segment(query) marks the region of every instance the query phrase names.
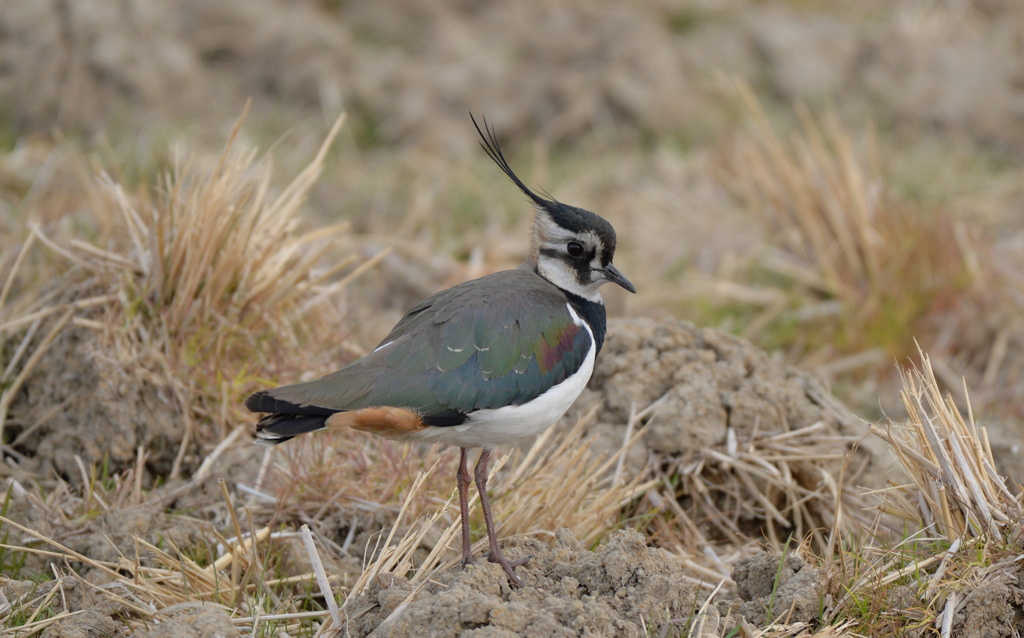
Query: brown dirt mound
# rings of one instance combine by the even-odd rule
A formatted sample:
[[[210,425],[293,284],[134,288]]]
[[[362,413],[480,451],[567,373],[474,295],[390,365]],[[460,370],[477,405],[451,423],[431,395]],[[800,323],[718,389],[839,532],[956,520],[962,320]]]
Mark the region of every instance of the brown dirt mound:
[[[180,405],[165,387],[159,387],[148,380],[158,378],[158,373],[146,369],[144,362],[138,362],[129,369],[107,356],[94,331],[86,328],[72,328],[64,330],[45,353],[12,405],[6,433],[10,440],[17,441],[15,449],[24,456],[25,469],[44,476],[53,471],[77,484],[83,479],[76,456],[89,468],[104,462],[111,473],[132,466],[140,448],[148,454],[146,468],[152,476],[168,476],[185,432]]]
[[[136,542],[136,538],[158,545],[167,545],[182,548],[203,547],[213,532],[210,524],[196,518],[165,513],[155,504],[115,507],[86,520],[61,521],[51,512],[42,507],[29,496],[14,496],[7,506],[6,517],[47,538],[53,539],[74,552],[94,560],[115,563],[121,558],[133,558],[141,551]],[[26,573],[49,573],[52,566],[62,567],[68,563],[67,559],[40,554],[27,555],[22,571]],[[37,538],[13,529],[9,540],[15,544],[38,545]],[[71,564],[84,575],[93,570],[72,559]]]
[[[138,638],[235,638],[241,635],[238,629],[232,624],[231,617],[224,609],[212,606],[206,607],[199,605],[195,605],[146,631],[134,634]]]
[[[621,447],[630,417],[657,402],[640,443],[629,452],[629,465],[638,470],[653,457],[667,476],[679,475],[685,479],[675,495],[696,521],[730,512],[736,526],[756,538],[761,535],[743,522],[759,525],[762,520],[788,518],[798,538],[818,526],[828,528],[834,514],[834,492],[828,493],[830,478],[842,476],[844,457],[868,431],[864,424],[832,396],[825,384],[810,374],[782,364],[749,342],[723,332],[672,319],[637,318],[610,322],[607,339],[591,381],[569,418],[578,418],[594,405],[600,404],[592,430],[611,450]],[[876,441],[866,441],[855,453],[851,468],[878,467]],[[774,490],[761,476],[791,477],[799,492]],[[711,493],[713,510],[703,497],[696,498],[690,487]],[[701,486],[688,485],[686,479],[700,476]],[[797,502],[811,494],[816,494],[804,503]]]
[[[119,637],[129,635],[126,629],[117,623],[109,616],[105,615],[97,609],[87,609],[76,615],[65,618],[46,628],[41,634],[43,638],[86,638]]]
[[[736,614],[757,626],[783,618],[786,623],[809,622],[819,619],[831,602],[825,591],[825,574],[822,569],[807,565],[803,559],[794,554],[785,555],[765,552],[742,559],[734,567],[731,576],[737,587],[737,593],[744,602],[737,605],[735,610]]]
[[[614,427],[616,444],[622,441],[620,429],[634,413],[661,399],[643,442],[649,451],[667,455],[678,455],[723,442],[728,429],[743,433],[802,429],[823,420],[828,425],[824,435],[864,435],[868,432],[850,411],[832,397],[824,383],[809,373],[782,364],[765,351],[740,338],[712,328],[702,328],[685,321],[671,319],[633,318],[610,321],[608,336],[591,381],[577,406],[588,406],[603,398],[603,404],[597,416],[598,429]]]
[[[623,637],[657,635],[666,624],[676,625],[681,631],[702,605],[703,597],[665,550],[648,548],[643,537],[632,529],[614,533],[607,544],[592,552],[587,550],[566,530],[559,530],[553,548],[532,539],[509,539],[506,553],[512,560],[530,554],[531,561],[516,569],[525,587],[512,591],[500,566],[481,562],[464,570],[457,567],[432,577],[423,591],[415,592],[412,584],[389,575],[379,576],[364,593],[349,600],[345,609],[348,619],[347,631],[353,636],[404,636],[421,635],[490,637],[531,636],[610,636]]]
[[[1000,638],[1004,636],[1018,636],[1024,624],[1024,591],[1020,584],[1020,572],[1017,568],[989,573],[986,578],[975,587],[967,592],[957,608],[953,623],[953,635],[968,638]]]

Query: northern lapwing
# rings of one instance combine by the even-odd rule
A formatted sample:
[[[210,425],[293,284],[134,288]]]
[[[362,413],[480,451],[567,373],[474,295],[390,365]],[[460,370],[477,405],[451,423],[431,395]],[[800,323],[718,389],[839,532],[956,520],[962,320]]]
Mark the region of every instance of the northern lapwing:
[[[606,333],[606,311],[598,288],[610,281],[635,294],[635,286],[612,264],[617,237],[611,224],[594,213],[534,194],[515,174],[502,153],[493,128],[484,121],[484,130],[472,119],[487,154],[532,202],[535,212],[529,257],[518,269],[499,272],[443,290],[413,307],[370,354],[321,379],[257,392],[246,399],[245,406],[252,412],[269,413],[256,424],[257,444],[276,445],[304,433],[330,427],[346,427],[395,439],[446,443],[462,448],[456,483],[460,497],[463,565],[472,564],[467,493],[470,477],[466,456],[470,448],[482,448],[475,471],[489,542],[489,560],[500,564],[513,584],[522,586],[513,568],[527,560],[509,562],[500,551],[487,492],[487,470],[494,446],[513,443],[547,429],[568,410],[589,380]]]

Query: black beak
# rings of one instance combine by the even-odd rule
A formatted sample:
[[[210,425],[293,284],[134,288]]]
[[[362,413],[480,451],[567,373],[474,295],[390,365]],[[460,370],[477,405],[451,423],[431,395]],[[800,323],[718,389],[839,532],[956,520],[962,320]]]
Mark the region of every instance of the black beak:
[[[628,291],[635,294],[637,291],[635,287],[613,264],[609,263],[607,267],[602,270],[608,281],[616,284]]]

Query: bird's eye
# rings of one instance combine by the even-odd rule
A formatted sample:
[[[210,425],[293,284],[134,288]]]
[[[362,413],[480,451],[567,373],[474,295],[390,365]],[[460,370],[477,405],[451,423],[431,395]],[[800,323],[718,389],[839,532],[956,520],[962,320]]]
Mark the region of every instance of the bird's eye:
[[[570,256],[577,257],[583,254],[583,247],[580,243],[576,242],[569,242],[566,247],[567,251]]]

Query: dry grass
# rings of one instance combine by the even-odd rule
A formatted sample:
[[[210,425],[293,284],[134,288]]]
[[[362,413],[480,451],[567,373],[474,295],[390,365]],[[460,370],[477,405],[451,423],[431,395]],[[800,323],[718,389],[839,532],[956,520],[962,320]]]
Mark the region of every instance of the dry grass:
[[[1008,490],[1005,478],[997,473],[986,427],[976,425],[969,403],[966,417],[960,413],[951,396],[941,394],[930,359],[922,353],[922,368],[904,372],[901,396],[909,417],[906,424],[890,423],[886,429],[872,425],[872,431],[891,445],[913,482],[906,485],[894,485],[886,493],[886,512],[920,526],[931,534],[946,537],[950,542],[967,538],[988,538],[995,542],[1019,542],[1024,511],[1018,497]]]
[[[783,347],[804,364],[837,374],[857,369],[885,370],[891,361],[912,355],[911,336],[936,350],[936,354],[976,368],[979,380],[996,336],[975,319],[978,310],[1011,301],[1005,282],[986,260],[986,251],[977,242],[988,242],[941,209],[920,210],[893,197],[872,129],[856,137],[845,129],[832,109],[816,120],[804,106],[796,109],[800,130],[783,137],[749,87],[739,83],[734,88],[748,120],[747,131],[722,156],[718,170],[719,181],[749,210],[761,217],[772,248],[748,258],[743,278],[705,288],[724,303],[754,308],[743,334],[771,348]]]
[[[942,393],[929,357],[921,353],[921,366],[904,371],[902,397],[908,416],[906,422],[890,422],[886,427],[872,426],[872,431],[889,444],[906,475],[906,482],[889,481],[889,486],[880,493],[879,515],[904,522],[902,535],[880,534],[875,541],[863,539],[843,542],[835,565],[836,604],[828,616],[832,621],[857,621],[857,629],[873,635],[903,634],[914,628],[928,628],[943,636],[952,635],[955,615],[965,609],[979,585],[1016,580],[1017,561],[1024,543],[1024,508],[1019,495],[1012,494],[996,467],[985,428],[976,424],[970,404],[963,415],[950,395]],[[986,611],[998,617],[1000,608]]]
[[[57,235],[32,226],[8,272],[0,294],[0,336],[13,341],[0,392],[0,434],[23,385],[65,329],[84,332],[87,351],[77,354],[130,385],[146,386],[172,398],[174,418],[183,421],[170,477],[179,477],[188,452],[223,441],[245,417],[237,398],[295,364],[272,356],[253,357],[254,351],[297,351],[316,334],[336,333],[339,293],[355,277],[372,267],[384,253],[367,261],[359,255],[337,258],[335,244],[346,233],[345,223],[309,231],[301,230],[300,210],[343,120],[337,121],[311,163],[285,188],[274,188],[269,161],[257,161],[255,151],[239,149],[236,138],[245,117],[243,113],[218,159],[210,166],[197,154],[179,160],[176,168],[151,187],[131,193],[103,172],[95,179],[83,177],[91,215],[89,227],[68,233],[66,225],[55,224]],[[49,283],[26,288],[20,280],[40,280],[38,269],[29,273],[30,254],[44,247],[59,258],[48,265]],[[5,305],[14,289],[20,293]],[[22,426],[19,441],[28,435]]]
[[[244,118],[243,113],[218,159],[210,165],[198,154],[185,158],[158,184],[131,193],[104,172],[97,178],[81,177],[90,211],[87,224],[50,222],[50,231],[33,224],[7,268],[0,294],[0,334],[9,346],[0,385],[0,435],[8,414],[33,374],[62,374],[61,368],[40,368],[50,349],[68,330],[84,331],[84,351],[77,353],[123,383],[160,388],[182,425],[169,479],[182,472],[188,449],[208,451],[191,468],[194,487],[211,472],[223,451],[240,442],[240,395],[281,370],[281,361],[253,357],[254,347],[272,340],[280,348],[299,348],[327,325],[336,312],[339,291],[374,263],[352,256],[325,267],[334,240],[344,235],[345,224],[308,232],[301,230],[300,210],[342,122],[338,120],[310,164],[285,188],[274,187],[269,161],[258,162],[254,151],[239,149],[236,139]],[[135,548],[121,547],[118,561],[96,560],[13,518],[0,518],[3,542],[0,559],[5,575],[44,581],[26,594],[0,603],[6,635],[32,636],[57,621],[80,612],[63,604],[63,587],[91,569],[105,585],[91,587],[139,627],[157,621],[192,601],[209,601],[236,610],[237,622],[270,633],[300,630],[321,613],[302,608],[312,573],[282,575],[281,536],[238,516],[224,483],[224,501],[218,509],[231,523],[196,547],[174,547],[168,539],[135,537]],[[48,493],[23,487],[15,478],[8,479],[7,502],[29,508],[43,519],[57,521],[62,534],[86,532],[94,519],[113,512],[162,502],[147,491],[156,478],[145,470],[150,452],[140,448],[130,465],[119,469],[114,461],[77,458],[80,481],[58,482]],[[49,418],[38,414],[35,426],[20,425],[5,451],[15,459],[23,458],[14,450]],[[27,566],[34,555],[49,569],[38,574]],[[39,259],[40,247],[56,258]]]
[[[0,524],[8,535],[13,532],[24,538],[22,543],[4,543],[4,551],[32,554],[52,561],[53,578],[18,599],[8,602],[6,609],[0,609],[0,617],[6,617],[6,628],[0,634],[21,637],[33,635],[51,624],[81,611],[61,607],[55,597],[65,581],[83,581],[76,575],[90,569],[100,585],[89,585],[103,600],[121,610],[121,614],[137,628],[168,618],[188,604],[207,602],[233,611],[235,624],[258,628],[262,622],[269,636],[284,631],[294,632],[308,626],[309,619],[325,616],[318,611],[311,613],[299,608],[306,602],[300,596],[316,576],[313,572],[276,578],[275,570],[280,559],[269,527],[242,532],[243,523],[236,518],[229,497],[225,496],[232,523],[231,532],[208,539],[212,546],[224,548],[209,565],[201,565],[179,548],[164,549],[136,536],[134,548],[115,562],[98,560],[70,549],[57,540],[0,515]],[[266,608],[273,605],[273,614]]]
[[[655,544],[673,551],[700,585],[709,590],[724,577],[728,577],[736,560],[765,550],[779,552],[791,542],[806,542],[813,552],[828,553],[834,535],[862,535],[872,521],[866,513],[866,502],[851,477],[845,475],[852,448],[856,449],[856,438],[827,435],[825,423],[820,422],[799,430],[777,433],[751,432],[738,436],[731,430],[722,445],[703,448],[654,470],[655,481],[632,510],[637,518],[646,522],[647,533]],[[735,584],[728,580],[724,592],[735,595]]]
[[[859,638],[860,634],[854,631],[855,624],[851,622],[834,626],[818,627],[810,626],[806,623],[800,623],[776,625],[760,629],[747,626],[740,630],[740,635],[749,635],[756,638]]]

